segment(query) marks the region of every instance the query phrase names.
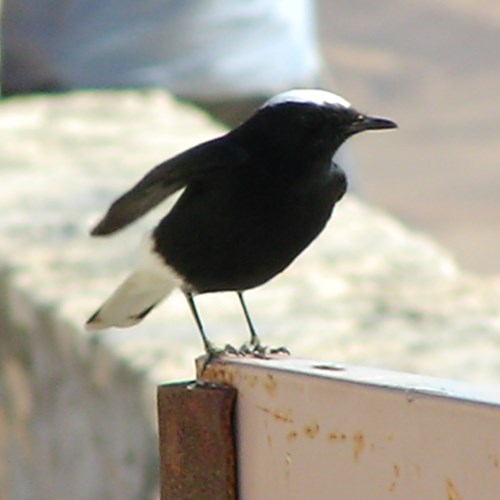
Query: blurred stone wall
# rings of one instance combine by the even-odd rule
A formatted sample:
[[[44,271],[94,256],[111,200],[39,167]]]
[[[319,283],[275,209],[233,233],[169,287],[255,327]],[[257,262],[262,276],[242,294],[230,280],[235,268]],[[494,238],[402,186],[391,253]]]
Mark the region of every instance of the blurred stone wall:
[[[166,205],[116,237],[95,240],[88,237],[88,230],[112,200],[154,165],[189,146],[222,133],[222,129],[198,111],[174,102],[163,91],[125,92],[80,92],[61,95],[13,98],[0,102],[0,469],[0,498],[28,500],[79,499],[149,499],[157,495],[157,454],[155,408],[155,388],[157,383],[194,377],[194,358],[201,353],[202,345],[181,293],[175,293],[139,327],[91,335],[83,330],[84,321],[123,278],[135,261],[141,236],[166,209]],[[248,293],[248,301],[262,337],[269,344],[289,346],[294,355],[403,370],[492,384],[499,379],[500,282],[465,274],[458,269],[449,254],[426,237],[409,230],[391,218],[349,196],[341,202],[325,232],[288,271],[264,287]],[[198,299],[209,335],[217,344],[242,343],[248,336],[235,294],[214,294]]]

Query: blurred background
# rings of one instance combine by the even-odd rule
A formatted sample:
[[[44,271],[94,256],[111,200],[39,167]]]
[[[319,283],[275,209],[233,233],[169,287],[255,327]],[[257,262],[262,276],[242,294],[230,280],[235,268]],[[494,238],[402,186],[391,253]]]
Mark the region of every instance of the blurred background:
[[[353,102],[362,104],[368,112],[387,114],[401,125],[397,134],[392,134],[390,142],[367,136],[354,144],[360,191],[368,200],[413,226],[430,234],[452,251],[466,270],[489,274],[500,272],[500,58],[500,3],[483,0],[452,0],[408,2],[401,0],[381,0],[374,4],[364,0],[318,0],[318,16],[321,45],[329,73],[334,77],[336,88]]]
[[[487,274],[500,272],[500,170],[499,166],[500,106],[499,91],[500,3],[483,0],[452,0],[409,2],[402,0],[379,0],[375,5],[367,0],[308,0],[242,2],[223,0],[185,3],[180,7],[176,2],[149,0],[138,6],[135,1],[68,2],[58,11],[50,0],[4,0],[2,35],[3,51],[3,90],[5,94],[96,87],[163,86],[191,102],[195,102],[232,126],[270,95],[290,87],[324,86],[341,94],[366,112],[390,116],[401,128],[387,140],[365,136],[350,141],[353,184],[358,194],[418,229],[428,232],[452,251],[465,269]]]

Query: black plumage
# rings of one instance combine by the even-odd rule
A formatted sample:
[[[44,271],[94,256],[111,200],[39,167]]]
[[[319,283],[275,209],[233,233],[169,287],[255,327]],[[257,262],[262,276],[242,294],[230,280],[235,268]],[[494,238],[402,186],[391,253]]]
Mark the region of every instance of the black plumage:
[[[180,286],[186,295],[199,327],[207,350],[213,353],[214,349],[206,337],[192,297],[196,294],[221,291],[237,291],[251,331],[251,343],[246,349],[256,353],[263,352],[243,299],[243,291],[263,284],[285,269],[323,230],[336,204],[346,192],[347,183],[344,171],[331,160],[339,146],[351,135],[370,129],[395,128],[391,120],[369,117],[355,110],[347,101],[329,92],[317,90],[295,90],[274,97],[239,127],[223,136],[199,145],[159,165],[113,204],[104,218],[91,233],[97,236],[111,234],[134,221],[175,191],[186,188],[172,209],[152,232],[151,251],[155,256],[154,263],[165,267],[164,280],[176,283],[161,288],[156,275],[151,286],[151,296],[135,307],[120,307],[119,302],[135,305],[132,297],[140,292],[142,299],[148,289],[148,275],[153,274],[151,266],[143,266],[141,275],[129,278],[87,323],[90,328],[104,328],[108,326],[127,326],[141,320],[175,286]]]

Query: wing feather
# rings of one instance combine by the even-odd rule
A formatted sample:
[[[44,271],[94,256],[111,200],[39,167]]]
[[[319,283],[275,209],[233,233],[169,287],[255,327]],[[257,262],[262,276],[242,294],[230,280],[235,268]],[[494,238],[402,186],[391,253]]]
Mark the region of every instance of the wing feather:
[[[242,150],[231,143],[227,135],[201,144],[167,160],[154,168],[149,172],[134,186],[115,201],[111,205],[104,217],[91,231],[91,236],[102,236],[111,234],[123,228],[141,217],[169,196],[195,180],[208,177],[217,173],[222,173],[229,168],[233,168],[244,160],[245,155]]]

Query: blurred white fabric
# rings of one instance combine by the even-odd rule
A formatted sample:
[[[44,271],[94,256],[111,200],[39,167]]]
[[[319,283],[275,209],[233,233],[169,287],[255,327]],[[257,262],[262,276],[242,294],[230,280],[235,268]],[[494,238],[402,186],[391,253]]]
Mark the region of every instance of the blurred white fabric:
[[[37,90],[107,87],[163,87],[182,97],[208,99],[233,98],[255,95],[271,95],[286,88],[313,85],[318,80],[319,62],[314,17],[314,4],[307,0],[4,0],[2,27],[3,63],[2,81],[5,89],[26,92]]]

